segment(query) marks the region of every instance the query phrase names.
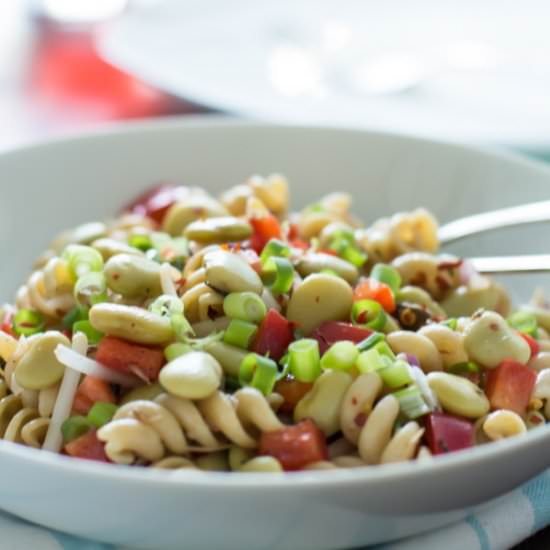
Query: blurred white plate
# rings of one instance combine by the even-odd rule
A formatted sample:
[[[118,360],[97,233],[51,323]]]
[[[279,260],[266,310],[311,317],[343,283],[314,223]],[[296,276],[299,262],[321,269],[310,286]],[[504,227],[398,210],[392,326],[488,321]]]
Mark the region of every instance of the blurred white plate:
[[[108,60],[171,93],[222,110],[270,120],[361,126],[452,140],[496,143],[534,149],[550,146],[550,57],[550,35],[547,31],[550,3],[540,0],[493,0],[452,2],[448,0],[389,0],[383,3],[370,0],[313,0],[266,2],[259,0],[170,0],[138,3],[129,13],[106,29],[99,40],[99,50]]]

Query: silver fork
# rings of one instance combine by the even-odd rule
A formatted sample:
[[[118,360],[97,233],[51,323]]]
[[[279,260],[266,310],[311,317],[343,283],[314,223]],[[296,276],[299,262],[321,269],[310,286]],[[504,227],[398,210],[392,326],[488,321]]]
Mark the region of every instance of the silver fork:
[[[550,201],[541,201],[497,210],[465,217],[441,226],[438,232],[439,241],[443,244],[447,244],[472,235],[501,228],[540,222],[545,221],[550,221]],[[491,257],[469,258],[469,260],[480,273],[517,273],[550,271],[550,254],[503,256]]]

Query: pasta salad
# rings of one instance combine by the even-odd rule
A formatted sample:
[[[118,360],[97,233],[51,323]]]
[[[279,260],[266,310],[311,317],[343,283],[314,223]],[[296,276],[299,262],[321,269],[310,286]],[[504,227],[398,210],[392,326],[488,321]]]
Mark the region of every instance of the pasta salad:
[[[0,439],[78,458],[142,467],[249,472],[272,472],[363,467],[402,461],[421,460],[522,434],[545,424],[550,415],[550,310],[537,292],[531,303],[513,312],[505,288],[479,273],[464,259],[439,252],[436,218],[422,208],[364,224],[350,213],[351,196],[333,192],[299,212],[289,213],[289,186],[283,175],[255,176],[215,198],[202,189],[166,184],[155,186],[132,202],[115,220],[83,224],[58,236],[37,260],[31,275],[17,292],[14,303],[0,307]]]

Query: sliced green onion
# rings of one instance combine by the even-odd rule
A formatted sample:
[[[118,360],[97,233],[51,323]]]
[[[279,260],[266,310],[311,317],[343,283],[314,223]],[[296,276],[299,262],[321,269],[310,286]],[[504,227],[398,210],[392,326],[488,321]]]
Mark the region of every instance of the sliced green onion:
[[[290,344],[288,350],[288,365],[290,373],[299,381],[304,382],[311,382],[318,378],[321,373],[319,344],[317,340],[304,338],[296,341]]]
[[[105,277],[102,272],[88,272],[78,278],[73,291],[76,302],[82,307],[89,306],[107,301],[107,285]]]
[[[72,332],[74,333],[81,332],[85,334],[87,338],[90,345],[97,345],[101,339],[104,335],[103,333],[95,329],[88,320],[82,320],[74,323],[72,327]]]
[[[365,351],[373,347],[380,342],[385,341],[385,335],[381,333],[377,332],[373,332],[373,333],[363,340],[357,344],[357,349],[361,352]]]
[[[412,420],[431,412],[430,408],[425,402],[419,389],[416,385],[414,385],[399,391],[398,391],[393,394],[399,401],[400,409],[403,415]]]
[[[168,261],[172,263],[181,259],[189,256],[189,245],[188,240],[184,237],[173,238],[168,234],[160,232],[154,232],[150,235],[151,245],[158,254],[149,256],[152,259],[159,262]],[[147,255],[151,254],[151,250],[147,250]]]
[[[396,293],[399,289],[401,287],[402,281],[400,273],[393,267],[389,265],[381,263],[377,263],[373,268],[370,274],[371,278],[376,280],[389,286],[392,292]]]
[[[45,321],[43,316],[41,313],[28,309],[20,309],[15,313],[12,323],[12,329],[17,335],[28,336],[44,331],[45,326]]]
[[[283,257],[288,258],[290,254],[290,248],[287,243],[277,239],[270,239],[264,247],[261,253],[260,258],[262,265],[271,257]]]
[[[72,416],[63,422],[61,429],[64,442],[67,443],[85,434],[93,428],[94,428],[94,424],[87,418],[83,416]]]
[[[145,252],[153,247],[150,237],[147,235],[141,234],[131,235],[128,241],[129,245],[142,251]]]
[[[87,418],[95,427],[100,428],[106,424],[111,421],[118,408],[115,404],[111,403],[103,402],[96,402],[91,408],[88,413]]]
[[[184,309],[183,303],[181,299],[175,296],[164,294],[154,300],[154,302],[150,304],[149,309],[151,312],[164,317],[170,317],[172,314],[183,313]]]
[[[531,313],[524,311],[517,311],[508,317],[507,321],[510,326],[521,332],[533,337],[537,337],[538,325],[537,320],[535,316]]]
[[[164,349],[164,356],[168,362],[172,361],[178,357],[187,353],[193,350],[192,346],[186,343],[175,342],[169,345]]]
[[[194,334],[194,331],[191,325],[184,315],[183,313],[172,313],[170,317],[171,325],[175,333],[178,340],[185,340],[189,334]]]
[[[75,280],[90,272],[100,272],[103,268],[103,259],[99,251],[89,246],[73,244],[66,246],[61,257],[67,261],[69,271]]]
[[[377,302],[373,300],[360,300],[354,303],[352,308],[351,317],[353,324],[363,326],[375,330],[381,330],[384,326],[386,322],[386,315],[381,305]]]
[[[272,360],[254,353],[251,353],[246,356],[241,363],[239,371],[239,381],[242,386],[251,386],[257,389],[267,396],[272,393],[275,384],[277,380],[278,371],[277,364]]]
[[[243,292],[230,293],[226,296],[223,303],[223,309],[225,314],[232,319],[237,319],[253,323],[258,323],[262,321],[267,312],[267,307],[261,298],[255,293],[247,291]]]
[[[283,294],[288,292],[292,286],[294,279],[294,269],[291,262],[288,259],[279,257],[271,257],[266,260],[262,271],[266,281],[272,293],[277,294]]]
[[[478,374],[480,371],[480,367],[475,363],[470,361],[468,362],[464,362],[455,364],[448,367],[447,371],[452,374],[459,375]]]
[[[349,371],[354,367],[359,355],[359,351],[354,343],[350,341],[340,341],[333,344],[323,355],[321,359],[321,369],[331,369]]]
[[[393,361],[397,359],[395,355],[385,340],[381,342],[379,342],[372,347],[377,350],[382,355],[387,357]]]
[[[344,236],[338,236],[332,239],[329,249],[333,250],[343,259],[359,268],[362,267],[367,260],[368,256],[356,246],[354,237],[351,234],[351,238]]]
[[[257,332],[258,328],[256,325],[248,322],[236,319],[232,319],[228,326],[225,330],[223,339],[226,344],[233,345],[243,349],[248,349],[253,339]]]
[[[379,371],[391,365],[391,361],[385,356],[380,354],[376,349],[372,348],[368,350],[360,353],[356,361],[357,368],[362,374],[372,372]]]
[[[457,328],[458,324],[458,320],[455,318],[450,318],[444,321],[440,323],[450,328],[451,330],[455,331]]]
[[[382,380],[386,386],[392,389],[395,389],[412,383],[414,380],[411,374],[411,368],[405,361],[397,360],[391,365],[379,371],[379,375],[381,376]]]
[[[63,318],[62,322],[64,327],[71,330],[75,322],[88,319],[88,308],[76,306],[67,313]]]

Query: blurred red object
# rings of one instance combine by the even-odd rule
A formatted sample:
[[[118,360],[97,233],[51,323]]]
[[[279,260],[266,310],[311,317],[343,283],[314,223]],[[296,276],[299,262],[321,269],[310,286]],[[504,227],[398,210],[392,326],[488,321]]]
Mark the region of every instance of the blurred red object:
[[[178,112],[189,112],[191,108],[163,93],[154,89],[103,61],[95,52],[92,31],[73,30],[46,23],[37,22],[37,32],[29,82],[31,95],[41,103],[46,102],[48,107],[63,109],[64,114],[77,115],[78,119],[101,121],[152,116]]]

